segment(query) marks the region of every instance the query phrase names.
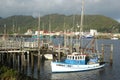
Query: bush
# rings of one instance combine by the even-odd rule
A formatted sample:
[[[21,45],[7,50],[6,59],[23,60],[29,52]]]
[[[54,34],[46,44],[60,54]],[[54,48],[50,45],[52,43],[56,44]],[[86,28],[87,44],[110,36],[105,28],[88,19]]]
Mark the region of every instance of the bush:
[[[21,74],[17,71],[9,68],[9,67],[4,66],[0,66],[0,80],[37,80],[35,79],[34,79],[23,74]]]
[[[4,66],[3,65],[0,69],[0,79],[3,80],[17,80],[16,77],[18,74],[18,72],[14,70]]]

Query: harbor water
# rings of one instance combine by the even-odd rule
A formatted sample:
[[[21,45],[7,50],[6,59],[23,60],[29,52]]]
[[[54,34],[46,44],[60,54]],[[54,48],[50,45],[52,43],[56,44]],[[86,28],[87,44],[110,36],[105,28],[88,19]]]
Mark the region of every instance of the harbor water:
[[[38,68],[38,58],[37,56],[33,56],[33,61],[31,61],[31,58],[29,58],[31,55],[28,55],[30,56],[26,58],[28,58],[27,61],[26,60],[24,65],[23,63],[24,66],[20,66],[22,65],[21,62],[21,57],[22,56],[18,55],[13,56],[17,58],[13,58],[13,59],[10,57],[8,62],[5,61],[4,60],[4,58],[2,59],[4,62],[3,63],[7,63],[7,65],[12,66],[12,68],[17,70],[23,74],[24,74],[33,78],[40,80],[120,80],[120,68],[119,70],[120,66],[119,60],[120,58],[120,40],[114,40],[104,39],[100,39],[96,42],[98,46],[99,47],[97,47],[100,52],[102,52],[101,48],[103,43],[105,45],[106,45],[104,48],[104,59],[106,63],[105,67],[100,69],[93,70],[87,71],[77,72],[61,73],[52,73],[51,68],[51,64],[50,66],[51,60],[42,60],[40,64],[40,68]],[[112,45],[111,44],[113,45],[113,64],[111,65],[109,64],[110,60],[111,47],[107,45]],[[57,39],[51,40],[55,42],[54,43],[56,46],[58,43],[63,44],[63,39],[55,38]],[[84,40],[83,39],[82,45],[89,42],[91,40],[86,40],[88,39]],[[16,59],[17,61],[13,60]],[[34,64],[31,63],[35,62],[34,63]],[[76,42],[78,41],[73,41]],[[40,69],[39,71],[37,70]],[[67,42],[69,42],[68,40]],[[1,53],[0,55],[2,55]],[[10,55],[9,53],[8,55]],[[28,65],[25,65],[26,64]]]
[[[63,73],[52,73],[51,70],[50,62],[52,61],[48,60],[44,61],[42,65],[41,66],[40,76],[40,80],[120,80],[120,62],[119,64],[120,56],[120,40],[97,40],[98,42],[99,47],[98,45],[98,47],[100,50],[101,44],[110,45],[108,44],[113,44],[114,49],[113,50],[113,62],[112,67],[109,63],[110,47],[105,47],[105,61],[108,62],[105,67],[100,69],[88,71],[80,72]],[[37,76],[36,77],[37,79]]]

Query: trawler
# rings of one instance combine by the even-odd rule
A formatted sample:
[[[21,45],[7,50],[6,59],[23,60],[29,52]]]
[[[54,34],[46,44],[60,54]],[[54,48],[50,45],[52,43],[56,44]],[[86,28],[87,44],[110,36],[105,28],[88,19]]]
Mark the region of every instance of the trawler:
[[[87,53],[87,51],[85,51],[89,49],[84,49],[80,48],[80,49],[81,50],[77,51],[67,54],[67,57],[63,60],[59,60],[53,61],[51,62],[51,66],[52,72],[72,72],[81,71],[85,71],[90,70],[97,69],[101,68],[105,66],[105,62],[104,64],[103,59],[101,56],[103,54],[98,52],[98,51],[91,49],[92,51],[92,53]],[[82,26],[83,22],[83,14],[84,4],[84,0],[82,0],[82,5],[81,20],[81,24],[80,27],[81,25],[81,29],[83,25]],[[79,32],[82,32],[82,29],[79,30],[81,31]],[[95,42],[95,38],[92,42],[92,44],[94,40]],[[80,33],[80,36],[82,36],[81,33]],[[80,40],[82,40],[81,38]]]

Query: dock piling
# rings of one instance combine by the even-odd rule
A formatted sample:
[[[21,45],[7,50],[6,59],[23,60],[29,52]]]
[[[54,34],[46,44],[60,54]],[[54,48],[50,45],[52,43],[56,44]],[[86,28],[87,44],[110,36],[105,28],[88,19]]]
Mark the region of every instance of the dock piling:
[[[101,62],[105,61],[104,60],[104,44],[102,44],[102,58]]]
[[[40,49],[38,52],[38,72],[40,72]]]
[[[113,44],[111,44],[111,48],[110,55],[110,65],[114,64],[113,63]]]

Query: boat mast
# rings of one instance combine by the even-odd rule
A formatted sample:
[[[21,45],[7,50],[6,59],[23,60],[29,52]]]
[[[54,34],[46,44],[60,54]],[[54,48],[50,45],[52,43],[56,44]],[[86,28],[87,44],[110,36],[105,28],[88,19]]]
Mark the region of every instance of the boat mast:
[[[65,22],[65,16],[64,19],[64,25],[63,23],[64,31],[64,48],[68,47],[67,46],[67,42],[65,41],[67,40],[66,37],[67,39],[66,35],[67,31],[66,33]]]
[[[38,31],[37,35],[38,41],[38,53],[40,56],[40,16],[39,14],[38,21]]]
[[[84,13],[84,4],[85,0],[82,0],[82,3],[81,14],[80,27],[80,50],[82,46],[81,47],[82,43],[81,37],[82,38],[83,25]]]
[[[41,55],[40,50],[40,16],[39,14],[38,21],[38,35],[37,33],[38,39],[38,71],[40,71],[40,53]]]
[[[50,37],[49,35],[50,44],[52,42],[51,37],[51,16],[49,14],[49,33]]]
[[[82,4],[81,13],[81,17],[80,28],[80,32],[82,32],[83,26],[84,13],[84,1],[86,0],[82,0]]]

